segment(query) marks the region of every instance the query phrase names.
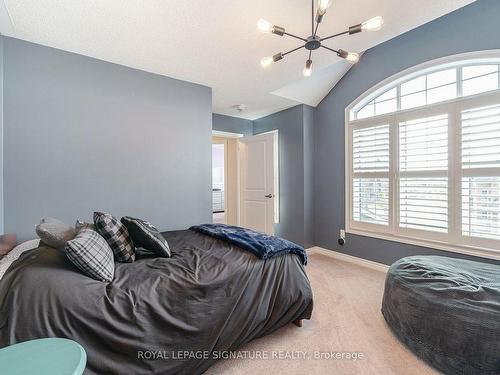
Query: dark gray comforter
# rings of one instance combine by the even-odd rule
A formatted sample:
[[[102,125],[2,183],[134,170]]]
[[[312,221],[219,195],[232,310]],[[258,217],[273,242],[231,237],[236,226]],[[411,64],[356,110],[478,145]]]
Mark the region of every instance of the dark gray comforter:
[[[43,337],[62,337],[74,339],[84,347],[88,354],[87,374],[201,374],[215,361],[218,351],[233,350],[253,339],[263,336],[296,319],[309,319],[312,311],[312,292],[300,258],[296,255],[280,256],[264,261],[237,247],[192,231],[164,232],[173,253],[171,258],[142,259],[130,264],[116,263],[115,280],[111,284],[96,281],[81,274],[66,260],[63,253],[48,247],[40,247],[24,254],[10,268],[0,282],[0,347],[27,340]],[[182,358],[184,351],[198,351],[197,355],[209,358]],[[151,356],[149,351],[153,351],[157,360],[139,358]]]

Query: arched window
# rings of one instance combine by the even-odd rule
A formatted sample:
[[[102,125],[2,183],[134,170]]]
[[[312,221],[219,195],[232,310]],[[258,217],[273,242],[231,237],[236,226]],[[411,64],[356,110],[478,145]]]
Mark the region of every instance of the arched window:
[[[350,232],[484,256],[500,258],[500,51],[486,51],[442,59],[421,65],[394,76],[368,91],[346,109],[346,209],[346,228]]]

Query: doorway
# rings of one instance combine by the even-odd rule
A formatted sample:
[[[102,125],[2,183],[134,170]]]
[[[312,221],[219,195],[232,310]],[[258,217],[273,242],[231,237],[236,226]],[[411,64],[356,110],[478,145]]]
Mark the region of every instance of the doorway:
[[[214,223],[222,223],[230,225],[239,225],[239,192],[238,188],[239,184],[238,169],[238,139],[244,136],[242,134],[216,131],[212,131],[212,150],[213,154],[212,163],[212,174],[213,178],[212,193],[213,197],[212,214]]]
[[[213,222],[240,226],[270,234],[274,234],[274,226],[280,222],[279,191],[279,153],[278,130],[252,136],[245,136],[241,134],[213,131],[212,142],[212,187],[213,203],[212,208]]]

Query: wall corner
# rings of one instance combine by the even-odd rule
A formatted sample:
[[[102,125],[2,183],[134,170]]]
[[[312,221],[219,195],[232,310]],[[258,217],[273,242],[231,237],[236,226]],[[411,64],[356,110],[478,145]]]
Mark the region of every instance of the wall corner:
[[[3,181],[3,164],[4,148],[3,133],[4,125],[3,127],[4,115],[4,91],[4,38],[0,33],[0,234],[4,233],[4,204]]]

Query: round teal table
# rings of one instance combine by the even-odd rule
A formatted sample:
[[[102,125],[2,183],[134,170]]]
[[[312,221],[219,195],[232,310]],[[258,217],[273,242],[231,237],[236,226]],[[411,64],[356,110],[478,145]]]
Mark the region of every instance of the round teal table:
[[[45,338],[25,342],[13,345],[0,349],[0,373],[3,375],[24,375],[28,374],[47,375],[81,375],[85,369],[86,361],[86,353],[82,346],[72,340],[59,338]]]

